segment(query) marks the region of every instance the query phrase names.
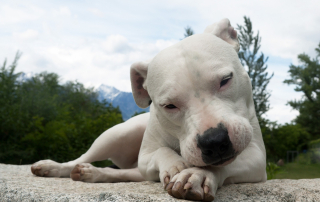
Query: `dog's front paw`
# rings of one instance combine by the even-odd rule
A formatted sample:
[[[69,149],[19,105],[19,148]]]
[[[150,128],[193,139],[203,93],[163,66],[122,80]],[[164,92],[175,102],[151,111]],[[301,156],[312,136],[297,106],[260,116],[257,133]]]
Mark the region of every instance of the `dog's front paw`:
[[[160,168],[160,174],[159,172],[160,181],[163,183],[164,187],[165,188],[166,188],[170,181],[175,175],[188,168],[191,167],[191,163],[190,165],[187,161],[181,161],[179,160],[171,164],[165,166],[167,167],[164,167]]]
[[[176,198],[183,199],[199,201],[213,201],[215,193],[218,187],[217,180],[214,175],[212,171],[203,168],[193,167],[184,170],[179,173],[172,178],[170,182],[166,187],[166,189],[170,195]]]

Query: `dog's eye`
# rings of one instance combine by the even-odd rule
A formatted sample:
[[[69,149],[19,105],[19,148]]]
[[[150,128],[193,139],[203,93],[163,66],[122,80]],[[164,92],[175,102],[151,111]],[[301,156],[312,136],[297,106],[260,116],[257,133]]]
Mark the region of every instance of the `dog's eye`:
[[[177,108],[175,105],[171,104],[167,105],[164,107],[168,109],[173,109]]]
[[[222,81],[220,83],[220,88],[228,83],[229,80],[233,77],[233,73],[231,72],[230,74],[222,78]]]
[[[223,80],[222,80],[220,84],[220,88],[228,83],[228,81],[232,78],[228,78]]]

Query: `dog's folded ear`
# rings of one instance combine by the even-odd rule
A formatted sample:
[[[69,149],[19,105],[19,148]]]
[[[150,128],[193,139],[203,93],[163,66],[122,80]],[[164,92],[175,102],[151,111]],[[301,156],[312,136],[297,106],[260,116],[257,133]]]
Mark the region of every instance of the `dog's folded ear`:
[[[220,22],[210,25],[205,29],[204,33],[210,33],[215,35],[228,43],[233,46],[237,53],[239,51],[240,47],[238,39],[236,30],[231,26],[229,19],[225,19],[227,18],[223,19]]]
[[[147,108],[151,103],[151,99],[148,93],[145,83],[147,76],[148,69],[148,65],[150,61],[146,61],[144,62],[137,62],[131,65],[130,75],[132,91],[134,99],[137,105],[142,108]]]

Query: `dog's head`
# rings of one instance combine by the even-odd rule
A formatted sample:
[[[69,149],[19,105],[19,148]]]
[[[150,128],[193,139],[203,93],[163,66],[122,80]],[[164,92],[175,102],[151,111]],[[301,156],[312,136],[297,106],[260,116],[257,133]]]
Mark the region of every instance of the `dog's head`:
[[[152,60],[133,64],[131,68],[131,80],[133,95],[138,106],[144,108],[153,103],[152,112],[156,114],[157,121],[166,132],[179,140],[182,157],[195,166],[202,166],[211,165],[222,166],[231,162],[248,146],[253,134],[253,129],[249,121],[255,117],[255,113],[252,96],[251,83],[247,73],[240,63],[237,53],[239,46],[236,32],[231,26],[229,20],[225,19],[208,27],[203,34],[193,35],[162,51]]]

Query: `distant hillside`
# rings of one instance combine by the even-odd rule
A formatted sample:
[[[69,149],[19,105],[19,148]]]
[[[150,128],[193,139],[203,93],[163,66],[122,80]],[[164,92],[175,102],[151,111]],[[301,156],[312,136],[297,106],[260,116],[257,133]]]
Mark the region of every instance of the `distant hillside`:
[[[111,103],[112,103],[112,105],[116,107],[119,106],[120,109],[124,120],[126,120],[130,118],[135,112],[149,111],[149,107],[146,109],[142,109],[137,106],[134,100],[132,93],[128,92],[123,92],[113,87],[102,84],[97,90],[99,94],[98,100],[102,101],[104,99]]]

